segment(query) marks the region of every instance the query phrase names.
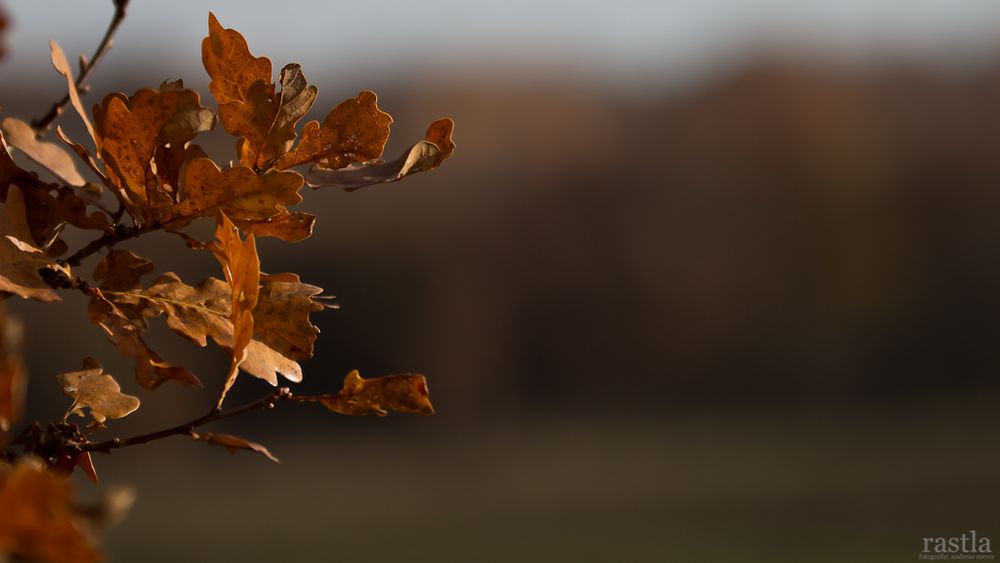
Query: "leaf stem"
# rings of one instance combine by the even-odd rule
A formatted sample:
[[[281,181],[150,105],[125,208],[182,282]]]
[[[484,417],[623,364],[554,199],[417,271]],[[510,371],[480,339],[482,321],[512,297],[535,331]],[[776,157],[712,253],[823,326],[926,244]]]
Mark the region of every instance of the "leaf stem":
[[[191,435],[195,428],[223,419],[253,411],[274,408],[278,401],[292,399],[292,393],[286,386],[273,391],[262,397],[244,405],[227,410],[214,409],[208,413],[189,422],[155,432],[139,435],[124,439],[115,438],[101,442],[82,444],[79,449],[85,452],[95,451],[105,453],[109,453],[114,449],[143,444],[160,439],[175,435]]]
[[[113,0],[115,11],[105,33],[94,54],[88,62],[83,65],[79,76],[76,82],[76,86],[79,91],[92,74],[97,64],[111,48],[114,36],[118,28],[124,20],[129,0]],[[44,116],[34,119],[31,123],[32,127],[40,134],[48,130],[52,123],[62,112],[65,107],[71,100],[68,92],[62,99],[52,105],[49,111]]]

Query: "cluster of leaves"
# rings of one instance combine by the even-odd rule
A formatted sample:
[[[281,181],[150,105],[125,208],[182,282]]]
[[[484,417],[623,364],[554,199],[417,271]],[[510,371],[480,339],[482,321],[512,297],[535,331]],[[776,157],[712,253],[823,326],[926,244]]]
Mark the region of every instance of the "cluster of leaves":
[[[393,161],[381,161],[393,118],[378,107],[375,94],[366,90],[332,108],[323,120],[300,124],[318,95],[297,64],[286,64],[275,83],[270,59],[252,55],[242,34],[223,27],[210,13],[208,35],[202,42],[202,58],[219,111],[203,106],[199,94],[175,80],[128,95],[113,92],[87,113],[71,67],[59,45],[51,43],[52,64],[66,80],[69,102],[87,129],[93,149],[72,140],[57,127],[58,143],[42,140],[46,128],[8,117],[0,125],[0,293],[45,302],[60,301],[59,290],[80,291],[89,298],[87,315],[122,355],[134,361],[135,381],[148,390],[169,382],[202,388],[202,381],[187,368],[165,361],[143,338],[151,320],[162,316],[170,329],[201,347],[213,341],[231,360],[214,409],[201,418],[148,435],[94,442],[91,433],[139,409],[140,398],[123,393],[117,381],[92,358],[84,359],[82,369],[58,375],[58,383],[72,401],[63,419],[44,426],[33,424],[16,439],[8,432],[23,416],[22,403],[27,377],[20,351],[21,325],[0,310],[0,448],[0,507],[0,553],[51,560],[96,561],[85,511],[74,505],[62,474],[80,468],[94,481],[98,480],[91,455],[176,434],[233,450],[246,448],[276,460],[265,447],[236,436],[194,430],[203,424],[284,401],[317,402],[340,414],[433,413],[423,374],[404,374],[365,379],[352,370],[336,394],[297,397],[284,387],[251,404],[223,411],[226,395],[242,372],[278,387],[279,376],[293,383],[303,380],[300,362],[312,357],[318,331],[309,316],[333,306],[321,288],[302,282],[296,273],[262,273],[255,240],[267,236],[294,243],[311,236],[317,217],[287,208],[300,202],[302,187],[353,189],[397,180],[438,166],[454,152],[451,119],[433,121],[424,137]],[[191,284],[169,270],[144,283],[157,268],[152,261],[115,245],[157,230],[179,235],[193,252],[209,252],[221,265],[222,275]],[[236,162],[220,167],[193,141],[219,123],[236,138]],[[99,233],[93,241],[72,253],[62,235],[67,226]],[[202,217],[215,222],[214,240],[200,241],[184,230]],[[14,161],[17,152],[52,174],[56,181],[47,181]],[[80,272],[85,258],[106,250],[87,278]],[[82,429],[68,420],[71,414],[91,419]],[[79,161],[96,180],[88,182],[76,166]]]

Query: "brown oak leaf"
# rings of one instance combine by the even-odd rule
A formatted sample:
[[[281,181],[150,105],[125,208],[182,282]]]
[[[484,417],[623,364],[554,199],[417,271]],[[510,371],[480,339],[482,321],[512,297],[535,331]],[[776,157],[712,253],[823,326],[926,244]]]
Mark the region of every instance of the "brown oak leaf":
[[[72,105],[83,122],[90,136],[100,151],[101,143],[88,116],[80,99],[79,95],[73,75],[72,69],[61,47],[54,41],[50,41],[51,61],[55,69],[59,74],[63,75],[67,83],[68,94]]]
[[[265,57],[253,57],[243,36],[235,30],[223,28],[214,15],[209,13],[209,34],[202,42],[202,62],[211,79],[209,89],[217,101],[221,104],[237,101],[245,101],[247,91],[256,82],[270,83],[272,72],[271,61]]]
[[[95,563],[101,559],[90,533],[86,522],[75,506],[69,481],[59,474],[46,469],[41,460],[30,456],[19,459],[15,466],[0,472],[0,535],[0,554],[9,554],[19,559],[45,561],[60,563]]]
[[[84,409],[88,409],[91,416],[98,425],[102,425],[106,419],[119,419],[139,409],[140,401],[137,397],[121,393],[121,388],[112,375],[105,373],[102,367],[95,359],[89,357],[84,360],[83,370],[59,374],[57,378],[64,393],[72,398],[73,402],[67,411],[64,419],[74,413],[84,418]]]
[[[238,450],[249,450],[259,453],[276,463],[280,461],[264,446],[234,435],[214,433],[200,433],[192,432],[191,437],[196,440],[203,441],[208,443],[225,447],[229,451],[234,453]]]
[[[208,158],[195,158],[187,162],[181,170],[180,181],[182,201],[173,209],[175,215],[187,217],[214,215],[219,209],[234,220],[265,220],[288,212],[284,206],[299,203],[302,199],[298,192],[304,184],[302,176],[296,173],[272,171],[259,175],[249,168],[242,166],[221,170]]]
[[[104,290],[121,291],[133,289],[141,286],[141,278],[148,274],[153,272],[155,268],[153,262],[126,250],[118,249],[113,249],[96,265],[92,275],[95,280],[99,282],[99,287]]]
[[[376,184],[398,181],[411,174],[430,170],[437,167],[454,152],[455,145],[451,138],[454,124],[450,118],[443,118],[434,122],[429,126],[424,140],[417,143],[394,161],[352,165],[346,168],[330,169],[315,164],[305,175],[306,182],[313,188],[326,187],[335,187],[351,191]]]
[[[64,183],[75,186],[82,186],[87,183],[77,170],[70,154],[58,144],[38,140],[35,130],[27,123],[16,118],[8,117],[0,123],[5,139],[13,146],[20,150],[31,160],[47,169]]]
[[[425,375],[408,373],[363,379],[357,370],[353,370],[345,377],[342,389],[339,393],[332,395],[306,396],[294,396],[293,400],[319,402],[332,411],[346,415],[360,415],[375,414],[383,417],[390,411],[430,415],[434,414],[434,409],[430,401]]]
[[[289,242],[298,242],[312,235],[316,220],[316,215],[300,212],[290,212],[286,210],[268,219],[262,220],[234,220],[234,222],[242,231],[253,234],[257,237],[274,237]]]
[[[245,241],[241,239],[237,228],[225,214],[220,211],[217,218],[216,239],[210,247],[221,265],[232,295],[231,317],[233,332],[231,364],[217,406],[221,406],[239,371],[239,367],[245,358],[247,347],[252,339],[254,322],[252,311],[257,304],[260,282],[260,262],[257,254],[254,236],[250,234]]]
[[[49,258],[39,249],[35,248],[25,214],[25,203],[21,190],[14,186],[9,186],[7,193],[7,198],[0,210],[0,278],[0,290],[16,294],[23,298],[30,298],[45,302],[60,301],[61,299],[39,274],[39,269],[50,269],[68,272],[68,268],[59,265]]]
[[[208,278],[196,286],[186,285],[175,273],[169,272],[159,277],[150,287],[143,290],[129,293],[126,297],[146,300],[149,304],[144,310],[147,316],[164,314],[169,328],[202,347],[206,346],[209,338],[232,354],[234,329],[231,317],[231,291],[228,284],[215,278]],[[298,363],[284,356],[257,340],[250,340],[245,349],[245,356],[238,368],[276,386],[278,373],[294,383],[302,380],[302,371]]]
[[[381,156],[389,137],[392,117],[377,107],[377,95],[370,91],[362,91],[357,97],[346,100],[333,108],[321,124],[317,121],[310,121],[303,127],[301,139],[293,151],[286,154],[277,161],[276,168],[283,169],[310,162],[328,169],[338,169],[355,162],[367,162],[376,160]]]
[[[181,166],[178,160],[203,155],[201,150],[185,146],[200,132],[209,130],[215,127],[215,114],[200,105],[200,96],[196,91],[183,88],[182,83],[178,82],[164,84],[157,90],[141,89],[130,97],[117,93],[106,96],[102,103],[93,108],[96,135],[101,140],[99,153],[106,166],[104,172],[119,198],[129,210],[130,214],[146,222],[161,221],[170,217],[170,209],[176,200],[177,190],[176,174]]]
[[[58,238],[66,223],[84,229],[110,230],[111,222],[107,214],[97,211],[88,213],[88,202],[72,188],[41,181],[35,173],[22,169],[15,163],[8,150],[5,138],[0,133],[0,198],[6,198],[7,189],[12,185],[20,188],[24,201],[27,220],[32,240],[37,242],[49,256],[57,256],[66,251],[66,245]],[[85,191],[84,196],[91,197]]]
[[[318,93],[317,87],[308,85],[299,65],[290,63],[282,69],[279,80],[280,91],[272,81],[272,67],[269,58],[252,56],[243,36],[235,30],[223,28],[214,15],[209,15],[209,33],[202,43],[202,56],[204,67],[211,78],[210,89],[219,104],[219,115],[225,129],[237,137],[237,154],[242,165],[256,169],[267,169],[267,164],[287,152],[296,138],[295,125],[309,111]]]
[[[174,381],[191,386],[202,387],[197,377],[185,368],[173,366],[165,361],[154,351],[150,349],[141,336],[144,327],[144,320],[131,318],[116,304],[98,288],[90,288],[91,300],[88,307],[88,314],[91,322],[102,329],[121,355],[136,360],[135,375],[137,382],[144,387],[153,389],[166,381]]]
[[[286,357],[296,360],[304,360],[312,357],[315,342],[320,330],[309,321],[310,314],[334,306],[323,302],[333,297],[320,295],[324,289],[313,285],[302,283],[298,275],[291,273],[274,275],[262,275],[258,304],[253,311],[254,319],[254,337]]]

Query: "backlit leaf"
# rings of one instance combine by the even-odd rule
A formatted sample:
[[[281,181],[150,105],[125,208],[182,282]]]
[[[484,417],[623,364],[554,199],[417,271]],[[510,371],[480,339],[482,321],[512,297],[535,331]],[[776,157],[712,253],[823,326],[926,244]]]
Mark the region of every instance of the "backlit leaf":
[[[21,190],[12,185],[7,192],[7,199],[0,208],[0,275],[0,290],[16,294],[23,298],[30,298],[45,302],[62,300],[49,285],[43,281],[39,274],[39,270],[45,268],[62,269],[39,249],[34,247],[25,212],[24,201]]]
[[[254,321],[252,311],[257,304],[260,282],[260,262],[257,254],[254,236],[250,234],[245,241],[241,239],[237,228],[224,213],[219,212],[215,234],[216,239],[212,246],[213,252],[221,265],[232,295],[231,317],[233,332],[231,365],[217,406],[221,406],[238,373],[240,364],[246,356],[246,350],[252,338]]]
[[[127,290],[141,286],[141,278],[154,271],[154,263],[127,250],[113,249],[96,266],[93,273],[93,278],[100,283],[100,287],[105,290]]]
[[[121,388],[111,375],[106,373],[97,361],[92,358],[86,358],[83,370],[59,374],[57,378],[64,393],[74,399],[66,415],[75,414],[84,417],[84,408],[99,425],[107,419],[116,419],[124,417],[138,409],[140,401],[137,397],[121,393]]]
[[[452,119],[444,118],[432,123],[425,136],[425,140],[418,142],[396,160],[371,164],[359,164],[339,169],[330,169],[315,165],[304,175],[307,182],[312,188],[327,187],[336,187],[351,191],[370,185],[397,181],[411,174],[430,170],[438,166],[453,153],[455,146],[451,138],[453,123]]]
[[[282,169],[310,162],[328,169],[338,169],[355,162],[366,162],[376,160],[381,156],[389,136],[392,116],[378,108],[376,95],[370,91],[363,91],[357,97],[344,101],[332,109],[321,124],[312,120],[303,127],[301,139],[295,149],[278,160],[276,167]]]
[[[101,144],[81,102],[73,76],[71,67],[61,47],[54,41],[50,41],[51,61],[54,67],[58,73],[64,76],[67,82],[67,89],[72,105],[83,122],[89,134],[100,150]]]
[[[345,377],[342,390],[334,395],[306,396],[294,396],[294,400],[319,402],[332,411],[346,415],[361,415],[374,414],[384,417],[390,411],[431,415],[435,413],[429,398],[429,393],[425,376],[418,374],[402,374],[363,379],[355,369]]]
[[[149,301],[148,315],[166,314],[168,327],[200,346],[205,346],[210,337],[217,345],[232,351],[234,332],[231,311],[231,291],[227,283],[214,278],[208,278],[196,286],[187,285],[175,274],[169,272],[159,277],[149,288],[129,295]],[[255,338],[246,345],[246,356],[238,368],[273,385],[279,384],[276,375],[279,374],[296,383],[302,380],[302,371],[297,362],[282,355]]]
[[[277,275],[262,275],[258,304],[253,311],[254,319],[254,337],[286,357],[296,360],[304,360],[312,357],[314,343],[319,333],[319,329],[309,321],[310,314],[331,306],[323,301],[331,297],[319,297],[323,289],[313,285],[301,283],[299,275],[288,273]]]
[[[173,214],[186,217],[213,215],[220,210],[233,220],[264,220],[287,212],[284,206],[299,203],[302,197],[297,193],[303,185],[303,178],[298,173],[271,171],[259,176],[249,168],[241,166],[222,171],[208,158],[195,158],[187,162],[181,170],[180,180],[182,200],[174,209]]]
[[[198,433],[192,432],[191,435],[193,439],[225,447],[229,452],[235,452],[238,450],[247,450],[259,453],[276,463],[280,461],[266,448],[262,445],[233,435],[213,433]]]
[[[88,314],[92,323],[101,328],[122,356],[134,358],[136,362],[135,373],[137,382],[144,387],[152,389],[167,381],[175,381],[187,385],[201,387],[200,381],[187,369],[171,365],[162,359],[157,353],[150,349],[141,336],[144,327],[128,316],[98,288],[90,288],[91,300],[88,307]]]
[[[290,212],[286,210],[268,219],[262,220],[238,220],[234,221],[242,231],[253,234],[257,237],[274,237],[289,242],[298,242],[312,235],[316,220],[316,216],[307,213],[297,212]]]
[[[4,119],[0,126],[7,141],[22,152],[34,162],[44,167],[66,184],[77,186],[83,186],[86,182],[76,169],[73,159],[62,147],[56,144],[38,140],[34,129],[27,123],[15,118],[8,117]]]
[[[198,156],[200,152],[191,153],[184,147],[197,133],[211,129],[215,124],[215,116],[210,110],[201,106],[199,94],[193,90],[184,89],[179,82],[162,84],[159,90],[143,89],[128,97],[117,93],[106,96],[102,103],[94,107],[96,131],[101,141],[100,157],[106,163],[105,174],[132,215],[146,222],[166,220],[177,195],[177,181],[159,170],[180,169],[176,155]]]
[[[223,28],[214,15],[209,13],[209,34],[202,42],[202,62],[211,79],[209,89],[219,104],[246,100],[246,94],[251,86],[257,82],[270,83],[272,75],[271,61],[265,57],[254,57],[250,52],[243,36],[235,30]]]

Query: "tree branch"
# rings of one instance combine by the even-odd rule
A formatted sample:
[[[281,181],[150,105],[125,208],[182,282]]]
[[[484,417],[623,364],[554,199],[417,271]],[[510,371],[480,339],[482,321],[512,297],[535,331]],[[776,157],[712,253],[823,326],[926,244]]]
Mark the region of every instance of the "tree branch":
[[[228,410],[222,411],[214,409],[205,415],[186,423],[162,430],[125,439],[116,438],[102,442],[82,444],[79,449],[86,452],[94,451],[108,453],[114,449],[143,444],[156,440],[175,435],[191,435],[194,428],[226,418],[252,411],[273,409],[279,400],[286,400],[292,397],[291,391],[286,387],[282,387],[256,400],[241,406]]]
[[[138,237],[149,232],[163,228],[163,224],[154,223],[149,225],[141,226],[126,227],[121,225],[116,225],[112,231],[105,233],[100,237],[90,242],[65,260],[66,264],[73,266],[79,266],[83,260],[105,247],[109,247],[123,241]]]
[[[92,74],[97,64],[111,48],[114,36],[118,28],[124,20],[129,0],[113,0],[115,11],[107,29],[93,56],[81,69],[80,75],[76,82],[77,89],[81,90],[87,80]],[[55,119],[60,115],[65,107],[71,101],[68,92],[63,98],[54,104],[44,116],[34,119],[31,123],[32,127],[40,134],[47,130]]]

